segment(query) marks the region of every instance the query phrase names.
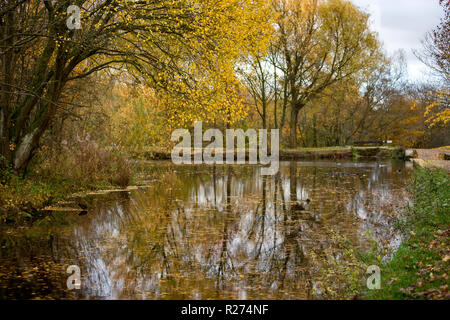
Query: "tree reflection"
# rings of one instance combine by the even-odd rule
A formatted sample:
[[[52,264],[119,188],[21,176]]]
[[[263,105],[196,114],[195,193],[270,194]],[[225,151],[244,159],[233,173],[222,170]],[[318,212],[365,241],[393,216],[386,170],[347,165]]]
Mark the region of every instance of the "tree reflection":
[[[393,167],[377,167],[365,164],[341,166],[331,163],[307,164],[291,162],[282,164],[278,175],[266,177],[260,175],[260,168],[252,166],[216,166],[182,167],[162,169],[158,180],[145,189],[115,194],[114,200],[97,201],[86,216],[78,217],[70,236],[65,238],[56,232],[51,238],[48,249],[54,260],[60,261],[70,256],[82,267],[83,281],[82,297],[105,298],[230,299],[236,298],[259,299],[285,298],[290,299],[315,298],[313,288],[317,280],[317,272],[321,267],[321,261],[311,259],[311,250],[320,256],[324,249],[334,245],[328,240],[331,229],[363,245],[362,230],[373,229],[381,220],[379,210],[387,210],[389,203],[400,203],[405,195],[396,191],[404,187],[405,177],[394,174]],[[307,198],[313,199],[309,205],[304,204]]]

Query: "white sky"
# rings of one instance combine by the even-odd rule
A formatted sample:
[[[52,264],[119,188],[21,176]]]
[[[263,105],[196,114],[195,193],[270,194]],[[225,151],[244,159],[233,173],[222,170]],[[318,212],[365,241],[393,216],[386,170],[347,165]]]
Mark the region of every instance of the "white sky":
[[[384,47],[389,55],[400,49],[403,49],[407,58],[409,79],[414,80],[418,80],[424,77],[427,73],[427,68],[413,55],[412,49],[421,49],[421,41],[427,32],[435,28],[440,22],[441,17],[443,17],[443,10],[439,5],[439,0],[351,0],[353,3],[371,13],[372,19],[372,28],[379,33],[380,40],[384,43]]]

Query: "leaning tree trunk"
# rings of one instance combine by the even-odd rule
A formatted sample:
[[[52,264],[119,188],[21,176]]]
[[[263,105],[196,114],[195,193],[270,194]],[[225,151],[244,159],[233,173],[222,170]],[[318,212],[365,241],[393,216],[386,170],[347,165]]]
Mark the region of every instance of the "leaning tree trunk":
[[[14,169],[19,172],[24,172],[32,158],[34,150],[39,146],[39,141],[49,126],[57,111],[57,105],[56,103],[59,99],[63,88],[65,84],[65,80],[62,77],[62,73],[61,66],[57,66],[55,73],[59,75],[53,84],[48,95],[47,103],[40,101],[37,104],[37,109],[39,112],[39,116],[33,119],[32,123],[28,125],[20,139],[14,154],[13,160]]]
[[[13,165],[15,170],[19,172],[25,171],[32,157],[33,150],[38,146],[38,143],[43,131],[36,127],[34,130],[24,136],[21,141],[19,145],[14,153],[13,160]]]

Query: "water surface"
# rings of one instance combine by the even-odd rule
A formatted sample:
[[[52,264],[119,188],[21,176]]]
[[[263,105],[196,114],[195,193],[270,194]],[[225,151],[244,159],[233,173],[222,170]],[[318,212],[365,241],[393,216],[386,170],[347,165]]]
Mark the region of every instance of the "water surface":
[[[411,166],[403,162],[282,162],[277,176],[261,176],[258,166],[174,166],[170,163],[158,162],[151,165],[157,173],[147,186],[136,190],[113,193],[95,198],[85,214],[74,212],[53,212],[44,219],[37,221],[22,237],[19,230],[2,229],[2,245],[0,277],[0,298],[160,299],[303,299],[322,298],[317,285],[325,251],[336,245],[331,239],[333,233],[350,240],[356,250],[367,248],[369,236],[379,239],[394,248],[399,242],[399,237],[392,229],[392,219],[407,203],[406,185],[411,173]],[[66,267],[72,264],[80,265],[82,280],[81,290],[66,290]]]

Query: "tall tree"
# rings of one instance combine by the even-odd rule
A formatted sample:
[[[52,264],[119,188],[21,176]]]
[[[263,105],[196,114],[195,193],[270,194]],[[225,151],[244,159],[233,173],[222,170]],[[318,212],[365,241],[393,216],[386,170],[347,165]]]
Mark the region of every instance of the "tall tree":
[[[426,65],[431,69],[441,82],[439,89],[432,92],[433,102],[427,107],[425,115],[428,119],[427,122],[430,126],[441,125],[447,125],[450,121],[450,33],[450,2],[447,0],[440,0],[440,3],[444,10],[444,16],[439,25],[433,30],[427,34],[423,42],[423,50],[414,52],[417,57]]]
[[[440,3],[444,10],[444,16],[439,25],[433,30],[427,34],[422,42],[423,50],[414,52],[417,57],[426,65],[449,86],[450,80],[450,45],[449,47],[450,39],[450,2],[447,0],[440,0]]]
[[[273,5],[278,14],[277,25],[279,46],[283,62],[280,65],[287,78],[290,94],[290,147],[295,148],[297,144],[297,127],[299,111],[309,102],[320,95],[327,87],[344,80],[358,73],[369,72],[379,58],[379,44],[375,35],[370,31],[368,21],[368,14],[362,12],[349,1],[341,0],[331,0],[327,1],[315,0],[276,0]]]
[[[272,119],[274,128],[281,129],[284,127],[288,96],[288,91],[287,82],[284,74],[279,66],[283,62],[279,59],[280,51],[276,46],[277,42],[273,35],[269,39],[271,40],[268,50],[263,53],[260,52],[253,56],[245,57],[244,62],[238,69],[240,75],[242,79],[247,91],[251,97],[251,103],[254,107],[261,120],[263,128],[271,127],[270,123],[270,112],[273,111]]]
[[[65,0],[26,0],[28,1],[8,0],[0,2],[0,66],[2,71],[0,78],[0,115],[1,155],[19,171],[24,171],[43,135],[60,109],[69,103],[64,98],[64,90],[74,82],[100,70],[111,70],[112,75],[125,71],[154,87],[170,91],[185,99],[208,101],[213,89],[220,87],[204,82],[201,75],[212,74],[231,87],[236,80],[227,74],[234,60],[250,47],[249,42],[256,43],[263,42],[266,18],[266,1],[216,0]],[[68,9],[72,4],[81,9],[81,29],[69,28],[73,21]]]

